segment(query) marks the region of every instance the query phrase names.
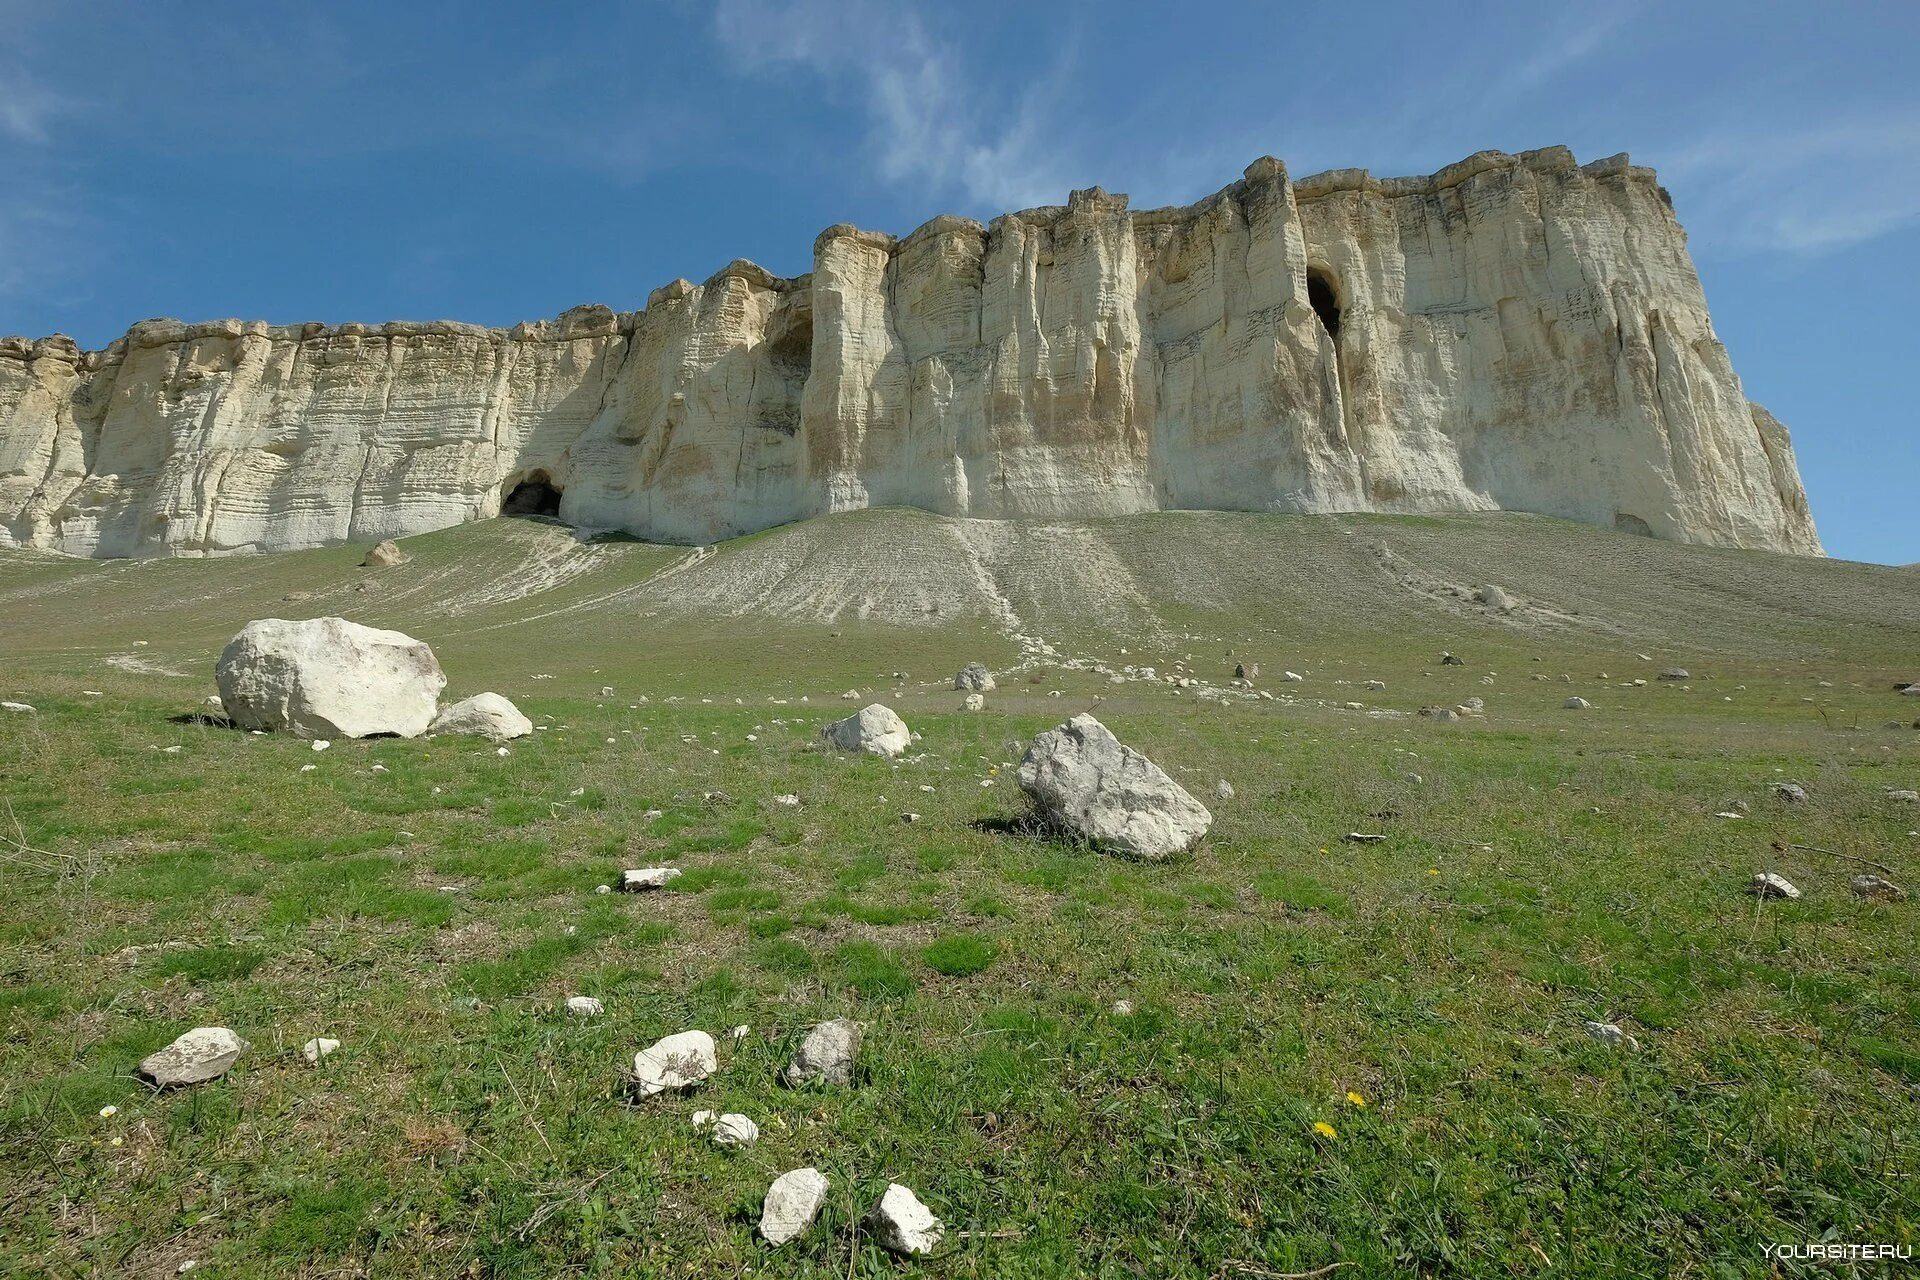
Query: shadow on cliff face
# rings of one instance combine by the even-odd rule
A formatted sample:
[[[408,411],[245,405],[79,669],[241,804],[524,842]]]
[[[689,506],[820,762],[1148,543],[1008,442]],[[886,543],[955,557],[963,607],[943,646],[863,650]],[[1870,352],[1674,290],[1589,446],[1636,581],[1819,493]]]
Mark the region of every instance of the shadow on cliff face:
[[[552,483],[549,473],[543,470],[537,470],[532,472],[509,491],[502,503],[501,515],[513,517],[534,517],[558,520],[560,516],[560,504],[563,491]]]

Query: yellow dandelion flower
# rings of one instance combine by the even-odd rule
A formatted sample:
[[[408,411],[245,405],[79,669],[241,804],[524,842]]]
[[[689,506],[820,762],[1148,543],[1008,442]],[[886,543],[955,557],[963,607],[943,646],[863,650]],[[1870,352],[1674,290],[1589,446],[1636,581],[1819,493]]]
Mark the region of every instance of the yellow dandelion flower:
[[[111,1139],[111,1145],[114,1147],[121,1147],[124,1143],[124,1137],[116,1136]]]
[[[1352,1105],[1359,1108],[1364,1108],[1369,1105],[1367,1099],[1360,1092],[1350,1090],[1346,1094],[1347,1101]]]
[[[116,1114],[118,1109],[113,1105],[108,1105],[101,1108],[98,1113],[101,1118],[110,1118]]]
[[[1328,1139],[1334,1139],[1338,1136],[1334,1126],[1324,1121],[1316,1121],[1312,1127],[1314,1132]]]
[[[1429,868],[1426,873],[1431,876],[1436,876],[1440,874],[1439,869],[1435,868]]]

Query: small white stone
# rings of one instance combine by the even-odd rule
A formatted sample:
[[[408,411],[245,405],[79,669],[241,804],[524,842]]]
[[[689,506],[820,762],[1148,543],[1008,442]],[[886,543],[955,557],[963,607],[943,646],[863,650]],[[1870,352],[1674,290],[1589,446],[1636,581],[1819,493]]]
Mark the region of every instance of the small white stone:
[[[1234,788],[1229,781],[1222,779],[1216,783],[1215,792],[1218,798],[1224,801],[1233,799],[1236,793]]]
[[[701,1109],[694,1112],[691,1118],[691,1124],[697,1130],[702,1130],[713,1124],[719,1115],[716,1111],[708,1109]]]
[[[857,1024],[845,1019],[837,1019],[821,1023],[812,1028],[784,1073],[785,1082],[792,1087],[816,1081],[831,1085],[846,1085],[852,1082],[855,1063],[862,1043],[862,1033]]]
[[[323,752],[330,749],[332,745],[331,741],[323,739],[317,739],[312,741],[311,748],[314,752]]]
[[[1130,1000],[1120,999],[1113,1002],[1110,1010],[1114,1015],[1123,1017],[1130,1016],[1134,1013],[1134,1006]]]
[[[759,1127],[750,1117],[739,1113],[727,1113],[718,1117],[713,1126],[712,1141],[719,1147],[737,1149],[753,1146],[759,1135]]]
[[[816,1218],[825,1201],[830,1185],[828,1179],[813,1167],[804,1167],[781,1174],[770,1186],[763,1201],[763,1214],[759,1226],[760,1235],[772,1246],[780,1246],[802,1235]]]
[[[892,1252],[910,1256],[930,1253],[938,1246],[945,1233],[944,1225],[911,1190],[892,1182],[868,1216],[868,1224],[878,1242]]]
[[[1756,873],[1749,884],[1749,892],[1758,897],[1766,899],[1797,899],[1801,897],[1801,892],[1787,880],[1774,873]]]
[[[1629,1036],[1616,1024],[1589,1020],[1584,1023],[1585,1029],[1589,1035],[1610,1047],[1619,1047],[1623,1045],[1634,1048],[1638,1047],[1637,1042],[1633,1037]]]
[[[1303,682],[1304,677],[1299,674],[1289,670],[1283,672],[1281,677],[1282,681],[1292,683],[1299,682]]]
[[[800,798],[797,794],[788,793],[777,795],[773,799],[775,804],[784,807],[796,807],[800,805]]]
[[[139,1072],[158,1086],[165,1087],[198,1083],[214,1079],[225,1073],[249,1045],[229,1029],[222,1027],[198,1027],[183,1034],[169,1045],[140,1061]]]
[[[1906,897],[1905,892],[1892,882],[1883,876],[1871,874],[1862,874],[1851,878],[1850,885],[1852,892],[1861,897],[1891,901],[1900,901]]]
[[[729,1034],[731,1040],[737,1044],[745,1040],[751,1034],[750,1027],[746,1024],[741,1024],[732,1028]]]
[[[1581,710],[1592,709],[1592,703],[1580,696],[1574,696],[1566,699],[1562,704],[1564,709]]]
[[[596,886],[595,891],[596,894],[609,894],[613,891],[611,885],[605,883]]]
[[[310,763],[308,764],[302,765],[299,771],[303,773],[317,770],[318,766]]]
[[[660,889],[683,874],[679,868],[667,867],[647,867],[623,871],[622,890],[629,892],[636,892]]]
[[[0,701],[0,708],[11,712],[26,713],[34,713],[35,709],[32,705],[14,701]]]
[[[600,999],[588,996],[571,996],[565,1002],[566,1011],[570,1016],[587,1018],[598,1017],[605,1011]]]
[[[651,1046],[635,1055],[633,1071],[635,1093],[642,1100],[664,1092],[690,1089],[706,1079],[717,1067],[713,1040],[705,1031],[693,1030],[664,1037]]]
[[[511,755],[510,749],[504,746],[496,747],[496,755],[503,758],[507,757]]]
[[[337,1039],[318,1037],[307,1040],[303,1046],[302,1053],[308,1063],[317,1065],[321,1059],[337,1051],[341,1046],[341,1042]]]
[[[390,771],[387,765],[375,762],[370,768],[372,772],[381,773],[386,773]]]

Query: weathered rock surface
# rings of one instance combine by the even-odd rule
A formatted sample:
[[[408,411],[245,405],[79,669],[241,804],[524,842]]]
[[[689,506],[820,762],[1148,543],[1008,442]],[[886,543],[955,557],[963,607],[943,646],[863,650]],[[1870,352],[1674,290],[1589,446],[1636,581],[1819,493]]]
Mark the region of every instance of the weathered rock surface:
[[[770,1244],[777,1247],[797,1238],[810,1227],[824,1204],[829,1188],[829,1180],[814,1167],[804,1167],[781,1174],[770,1186],[763,1201],[763,1212],[759,1227],[760,1234]]]
[[[852,716],[828,725],[822,730],[822,738],[838,749],[847,752],[862,752],[891,758],[901,755],[911,743],[911,733],[899,716],[886,706],[875,702]]]
[[[1902,901],[1906,896],[1905,892],[1894,883],[1883,876],[1872,874],[1860,874],[1851,878],[1850,885],[1852,892],[1861,897],[1889,901]]]
[[[341,1048],[341,1041],[335,1038],[321,1037],[309,1038],[302,1048],[302,1055],[310,1065],[318,1065],[320,1061]]]
[[[983,664],[971,661],[956,674],[953,685],[953,689],[985,693],[996,689],[996,684],[993,676]]]
[[[911,1190],[897,1183],[891,1183],[868,1216],[868,1225],[878,1242],[889,1251],[909,1256],[931,1253],[939,1244],[945,1233],[944,1224]]]
[[[990,224],[943,215],[903,238],[836,225],[816,238],[811,273],[789,280],[738,260],[698,285],[676,279],[630,313],[590,305],[506,331],[450,322],[358,324],[145,321],[101,352],[82,352],[66,337],[0,339],[0,543],[88,555],[210,555],[389,539],[508,511],[694,544],[830,512],[896,503],[975,517],[1088,517],[1183,507],[1295,512],[1527,510],[1681,541],[1819,552],[1787,431],[1745,395],[1711,323],[1681,227],[1652,172],[1617,156],[1580,166],[1564,147],[1508,155],[1483,151],[1428,177],[1384,179],[1344,169],[1293,180],[1279,160],[1260,158],[1231,186],[1188,207],[1136,212],[1098,187]]]
[[[139,1065],[139,1073],[158,1087],[166,1088],[205,1082],[222,1076],[250,1045],[227,1027],[197,1027],[183,1034],[167,1046],[143,1059]]]
[[[847,1085],[851,1083],[863,1036],[858,1024],[846,1019],[837,1019],[821,1023],[812,1028],[783,1074],[786,1084],[797,1087],[816,1082],[831,1085]]]
[[[404,563],[411,558],[401,551],[396,542],[391,539],[387,539],[380,542],[370,549],[363,560],[361,567],[379,568],[396,566]]]
[[[1775,873],[1756,873],[1751,879],[1748,892],[1755,896],[1765,899],[1798,899],[1802,894],[1792,883]]]
[[[648,867],[623,870],[621,889],[626,892],[641,892],[659,889],[683,874],[682,869],[671,867]]]
[[[1034,738],[1019,766],[1018,782],[1047,820],[1101,849],[1147,860],[1161,860],[1191,847],[1211,826],[1212,814],[1147,757],[1121,743],[1094,716],[1083,714]]]
[[[491,692],[483,692],[457,702],[440,712],[428,729],[431,734],[468,734],[481,736],[495,742],[504,742],[533,733],[533,724],[507,697]]]
[[[664,1037],[634,1056],[633,1085],[636,1096],[643,1099],[665,1092],[686,1090],[698,1085],[718,1068],[714,1042],[708,1033],[697,1029]]]
[[[731,1149],[751,1147],[759,1138],[759,1127],[751,1118],[741,1113],[726,1113],[718,1116],[713,1123],[712,1141],[718,1146]]]
[[[447,681],[428,646],[402,633],[365,627],[336,616],[300,621],[266,619],[249,623],[226,647],[216,664],[216,679],[227,716],[240,728],[292,732],[315,738],[358,737],[387,733],[411,738],[426,730],[434,719],[438,696]]]

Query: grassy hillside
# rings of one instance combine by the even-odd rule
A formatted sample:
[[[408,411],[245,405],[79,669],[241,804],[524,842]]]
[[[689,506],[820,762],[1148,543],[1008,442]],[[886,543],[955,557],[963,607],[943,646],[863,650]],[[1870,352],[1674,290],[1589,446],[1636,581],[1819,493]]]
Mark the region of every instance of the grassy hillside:
[[[233,560],[98,563],[0,557],[0,695],[37,709],[0,714],[0,1171],[0,1272],[235,1276],[888,1275],[1261,1277],[1342,1265],[1333,1275],[1767,1275],[1766,1243],[1920,1240],[1920,983],[1913,902],[1864,902],[1847,887],[1866,859],[1916,890],[1920,808],[1886,794],[1920,785],[1920,701],[1892,688],[1920,676],[1920,580],[1907,570],[1675,546],[1526,516],[1432,519],[1174,514],[1016,527],[883,510],[813,522],[706,549],[579,543],[557,528],[504,520],[409,540],[410,564],[368,571],[348,549]],[[329,614],[403,629],[433,643],[455,695],[502,691],[545,727],[502,757],[478,740],[307,742],[192,725],[222,643],[251,617]],[[1030,735],[1088,708],[1214,808],[1213,833],[1189,859],[1146,867],[1018,833],[1012,767]],[[634,1106],[619,1071],[661,1034],[750,1026],[704,1091]],[[200,1024],[232,1025],[253,1047],[221,1082],[156,1096],[132,1076],[140,1056]],[[849,1091],[785,1090],[774,1077],[812,1021],[841,1015],[869,1025],[862,1080]],[[940,1256],[914,1265],[889,1261],[856,1222],[890,1179],[914,1187],[951,1229]],[[807,1163],[834,1180],[827,1215],[805,1239],[771,1252],[752,1233],[768,1180]],[[820,724],[878,698],[923,735],[909,761],[844,760],[814,748]],[[746,1111],[763,1130],[752,1152],[720,1152],[688,1123],[696,1108]],[[671,863],[688,873],[659,895],[597,896],[623,867]],[[977,658],[1001,674],[985,713],[962,712],[951,672]],[[1759,903],[1741,890],[1762,869],[1794,881],[1801,901]],[[1442,724],[1412,712],[1483,697],[1486,716]],[[1267,700],[1230,689],[1235,660],[1260,662]],[[1584,1033],[1587,1018],[1618,1022],[1638,1047],[1608,1048]],[[298,1052],[316,1034],[345,1042],[318,1070]],[[601,997],[602,1019],[562,1017],[568,994]],[[1491,582],[1518,602],[1497,614],[1472,598]]]

